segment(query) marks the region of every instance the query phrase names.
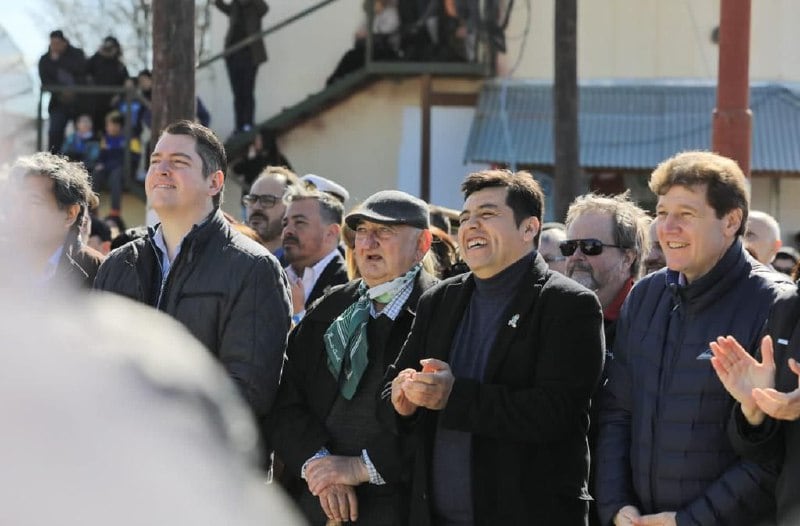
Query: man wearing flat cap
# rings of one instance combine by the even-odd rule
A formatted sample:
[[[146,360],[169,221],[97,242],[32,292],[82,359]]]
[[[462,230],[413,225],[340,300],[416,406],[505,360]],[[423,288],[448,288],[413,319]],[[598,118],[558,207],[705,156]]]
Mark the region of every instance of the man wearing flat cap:
[[[346,224],[355,231],[355,261],[362,278],[332,289],[312,307],[291,334],[274,414],[272,440],[276,453],[286,466],[287,488],[312,524],[325,524],[326,520],[358,520],[358,524],[391,525],[406,523],[408,493],[404,483],[405,466],[397,437],[379,423],[376,415],[385,371],[394,362],[414,320],[417,300],[437,280],[421,269],[421,262],[431,244],[427,203],[400,191],[381,191],[366,199],[359,209],[345,217]]]
[[[543,210],[543,191],[529,173],[489,170],[468,175],[461,187],[466,200],[459,218],[459,246],[471,272],[444,281],[420,298],[416,322],[395,366],[399,372],[392,384],[391,399],[395,410],[418,435],[410,498],[409,525],[499,525],[538,524],[572,526],[585,525],[589,498],[587,491],[589,403],[600,377],[604,357],[601,308],[595,293],[550,269],[536,250]]]

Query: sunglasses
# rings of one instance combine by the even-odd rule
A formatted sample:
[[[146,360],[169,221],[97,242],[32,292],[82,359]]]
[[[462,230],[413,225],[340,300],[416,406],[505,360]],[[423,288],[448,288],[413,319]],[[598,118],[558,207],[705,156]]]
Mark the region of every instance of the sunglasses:
[[[283,198],[280,196],[266,194],[262,195],[252,194],[246,194],[242,196],[241,201],[244,206],[252,206],[259,202],[263,208],[272,208]]]
[[[627,247],[611,244],[605,244],[601,241],[593,238],[581,239],[567,240],[560,243],[559,247],[562,254],[567,257],[572,256],[579,247],[582,253],[587,256],[593,256],[600,255],[603,251],[604,247],[610,247],[624,249],[629,247]]]

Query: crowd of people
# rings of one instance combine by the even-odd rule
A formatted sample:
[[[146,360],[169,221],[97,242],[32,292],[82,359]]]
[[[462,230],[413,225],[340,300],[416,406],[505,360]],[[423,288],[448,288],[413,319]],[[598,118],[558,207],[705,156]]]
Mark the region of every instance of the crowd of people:
[[[145,68],[134,77],[130,77],[123,60],[122,50],[118,40],[110,35],[104,38],[97,52],[87,59],[83,50],[72,45],[61,30],[51,31],[48,51],[39,59],[39,72],[42,85],[51,92],[49,105],[48,148],[50,152],[64,155],[73,161],[83,163],[92,176],[92,183],[96,192],[107,190],[109,194],[108,217],[118,218],[122,214],[122,191],[135,181],[141,182],[143,171],[139,169],[142,156],[146,159],[151,147],[149,140],[152,117],[150,107],[152,92],[152,72]],[[207,127],[210,123],[210,114],[198,96],[196,112],[198,121]],[[84,93],[70,89],[84,86],[97,86],[119,90],[114,93]],[[70,123],[72,131],[68,136],[66,132]],[[126,120],[129,125],[126,132]]]
[[[796,524],[800,514],[794,488],[800,474],[796,442],[800,427],[800,351],[794,339],[800,320],[800,295],[794,279],[771,266],[781,248],[779,224],[768,214],[750,210],[746,178],[734,161],[709,152],[683,152],[662,162],[649,177],[657,202],[654,220],[626,195],[578,195],[561,224],[542,223],[545,196],[530,173],[490,169],[467,175],[461,186],[465,202],[454,223],[420,199],[398,190],[381,190],[347,211],[348,191],[334,181],[311,173],[300,178],[286,166],[265,166],[242,199],[243,223],[219,209],[228,169],[224,146],[212,131],[196,122],[178,121],[161,132],[150,156],[144,191],[160,221],[152,228],[112,229],[90,213],[97,201],[85,166],[47,152],[19,158],[8,173],[4,219],[14,258],[7,273],[20,285],[45,294],[58,283],[80,297],[89,288],[126,297],[176,319],[220,365],[238,389],[261,435],[262,470],[271,473],[311,524],[521,524],[712,525]],[[107,312],[110,318],[127,316],[121,303]]]

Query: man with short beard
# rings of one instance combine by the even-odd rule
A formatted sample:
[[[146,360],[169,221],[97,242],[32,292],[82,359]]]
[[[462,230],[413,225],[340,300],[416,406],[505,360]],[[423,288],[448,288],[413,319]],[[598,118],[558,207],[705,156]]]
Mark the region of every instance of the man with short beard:
[[[331,287],[348,282],[347,268],[344,259],[338,249],[344,208],[341,202],[329,194],[317,191],[297,189],[285,196],[286,210],[283,220],[282,242],[287,263],[285,269],[291,285],[294,323],[299,323],[308,308]]]
[[[252,185],[249,194],[242,196],[242,202],[246,212],[246,223],[258,233],[271,253],[280,261],[282,266],[286,266],[281,236],[283,227],[282,223],[286,208],[283,197],[288,188],[297,186],[299,181],[295,173],[285,167],[267,166]]]
[[[648,218],[645,212],[628,199],[627,194],[611,197],[592,194],[578,196],[568,209],[566,221],[567,240],[560,244],[561,253],[566,257],[566,275],[596,293],[603,309],[604,327],[606,350],[606,364],[614,357],[610,352],[613,345],[617,319],[623,304],[636,279],[641,275],[642,261],[646,255],[648,244]],[[593,403],[590,412],[590,428],[588,436],[592,462],[589,484],[590,492],[594,493],[594,476],[596,464],[595,446],[597,441],[598,417],[597,403]],[[590,501],[589,525],[600,525],[595,503]],[[600,385],[606,380],[604,372]]]
[[[635,280],[641,275],[641,265],[648,249],[648,218],[645,212],[625,195],[610,197],[593,194],[578,196],[568,209],[566,221],[567,240],[560,244],[561,254],[567,257],[565,274],[596,293],[603,308],[606,348],[610,349],[613,344],[615,323],[623,303]]]

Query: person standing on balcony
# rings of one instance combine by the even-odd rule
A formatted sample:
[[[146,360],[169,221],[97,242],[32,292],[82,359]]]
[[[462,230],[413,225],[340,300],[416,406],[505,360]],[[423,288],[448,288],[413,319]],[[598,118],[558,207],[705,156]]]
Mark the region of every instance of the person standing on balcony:
[[[104,38],[101,45],[96,53],[90,57],[87,63],[87,73],[89,81],[93,84],[99,86],[123,86],[130,75],[122,59],[122,50],[119,42],[114,36],[110,35]],[[112,101],[115,93],[97,93],[91,95],[93,128],[97,130],[102,130],[106,122],[106,116],[113,110]]]
[[[87,66],[87,61],[83,50],[72,46],[60,29],[50,32],[50,44],[47,52],[41,56],[38,66],[40,78],[42,86],[68,86],[84,84]],[[50,152],[57,153],[61,150],[65,136],[65,129],[69,121],[74,119],[79,113],[80,96],[74,92],[66,91],[52,92],[48,108],[49,116],[48,147]]]
[[[255,105],[254,91],[257,72],[259,65],[267,61],[267,55],[263,39],[259,38],[248,45],[226,56],[225,60],[234,100],[235,126],[236,131],[248,131],[252,129],[254,117]],[[259,34],[261,30],[261,19],[269,10],[268,4],[263,0],[233,0],[229,3],[222,0],[215,0],[215,6],[229,18],[229,28],[224,40],[226,49],[253,35]]]

